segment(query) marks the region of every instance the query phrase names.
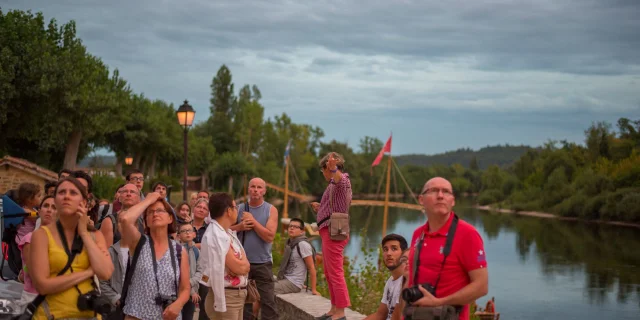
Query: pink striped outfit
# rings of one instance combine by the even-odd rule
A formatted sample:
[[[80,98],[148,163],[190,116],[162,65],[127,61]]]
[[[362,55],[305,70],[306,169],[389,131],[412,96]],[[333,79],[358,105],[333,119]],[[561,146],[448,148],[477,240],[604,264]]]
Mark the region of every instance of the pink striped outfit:
[[[350,306],[350,300],[345,278],[343,265],[344,255],[344,249],[349,239],[341,241],[335,241],[330,239],[328,226],[329,220],[318,226],[322,242],[322,251],[325,277],[327,281],[330,295],[331,304],[339,308],[345,308]],[[342,177],[338,183],[330,182],[323,194],[317,216],[318,223],[331,215],[331,212],[338,212],[347,213],[352,199],[352,192],[351,185],[348,174],[343,173]],[[330,209],[330,196],[333,192],[333,207]]]

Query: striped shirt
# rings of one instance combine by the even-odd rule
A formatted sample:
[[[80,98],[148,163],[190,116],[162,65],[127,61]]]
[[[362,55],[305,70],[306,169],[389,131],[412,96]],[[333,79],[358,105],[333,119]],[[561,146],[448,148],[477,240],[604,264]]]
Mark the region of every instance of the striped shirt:
[[[343,172],[342,177],[338,183],[334,183],[332,179],[323,194],[317,216],[317,222],[319,222],[326,218],[330,217],[332,212],[336,212],[347,213],[352,199],[352,194],[351,183],[349,179],[349,175]],[[318,230],[328,226],[330,220],[328,220],[318,225]],[[330,196],[333,192],[333,205],[330,209]]]

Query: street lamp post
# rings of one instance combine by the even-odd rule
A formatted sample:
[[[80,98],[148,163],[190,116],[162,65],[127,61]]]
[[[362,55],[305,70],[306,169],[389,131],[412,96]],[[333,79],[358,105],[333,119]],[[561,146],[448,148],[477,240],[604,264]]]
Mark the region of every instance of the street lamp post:
[[[179,124],[184,128],[184,159],[183,163],[184,167],[183,186],[183,201],[187,201],[187,177],[188,173],[187,168],[188,139],[188,131],[194,120],[195,112],[191,105],[189,105],[186,99],[183,104],[179,108],[176,113],[178,120]]]

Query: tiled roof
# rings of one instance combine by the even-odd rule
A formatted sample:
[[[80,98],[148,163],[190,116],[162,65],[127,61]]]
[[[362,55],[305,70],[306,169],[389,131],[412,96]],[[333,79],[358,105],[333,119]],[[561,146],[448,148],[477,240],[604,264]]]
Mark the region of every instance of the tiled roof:
[[[52,171],[37,165],[24,159],[8,156],[4,156],[0,161],[0,166],[9,165],[22,170],[27,171],[38,176],[42,177],[43,179],[55,181],[58,180],[58,174]]]

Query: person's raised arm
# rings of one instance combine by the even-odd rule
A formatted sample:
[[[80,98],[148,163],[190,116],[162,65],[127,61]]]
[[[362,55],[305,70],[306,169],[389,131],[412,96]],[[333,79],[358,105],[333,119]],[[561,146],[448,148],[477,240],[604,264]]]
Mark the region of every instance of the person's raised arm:
[[[331,171],[331,175],[333,179],[334,182],[337,183],[342,179],[342,172],[339,170],[337,170],[337,166],[338,164],[342,164],[340,160],[338,160],[334,153],[331,153],[331,154],[326,164],[328,169]]]
[[[83,242],[84,247],[87,252],[91,266],[95,274],[101,280],[106,280],[110,278],[113,271],[114,267],[111,261],[111,257],[106,246],[104,236],[99,232],[89,232],[87,229],[90,219],[87,213],[87,209],[81,207],[78,211],[79,218],[77,227],[77,231]]]
[[[49,240],[45,230],[41,228],[33,232],[32,238],[27,267],[34,286],[37,292],[43,295],[52,294],[64,291],[94,276],[92,268],[78,272],[69,273],[59,276],[50,276],[49,254],[48,251]]]
[[[99,231],[103,234],[107,248],[113,245],[114,235],[113,223],[111,219],[109,218],[105,218],[102,223]]]
[[[263,226],[259,223],[252,217],[250,218],[253,225],[253,229],[260,238],[264,241],[268,243],[272,243],[275,237],[276,231],[278,224],[278,212],[275,206],[271,206],[269,217],[267,221],[266,226]]]
[[[136,248],[141,236],[139,229],[138,231],[137,222],[138,218],[144,213],[148,206],[158,201],[161,197],[160,193],[153,192],[148,194],[144,200],[128,209],[121,211],[118,215],[118,222],[121,226],[121,243],[130,248]]]

